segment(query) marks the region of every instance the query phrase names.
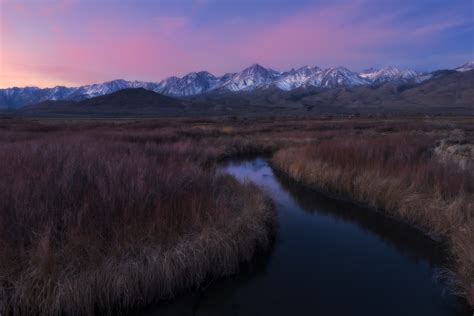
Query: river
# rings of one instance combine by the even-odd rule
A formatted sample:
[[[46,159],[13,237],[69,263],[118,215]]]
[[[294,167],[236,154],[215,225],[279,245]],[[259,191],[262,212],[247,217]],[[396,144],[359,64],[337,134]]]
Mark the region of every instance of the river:
[[[214,281],[205,288],[170,301],[153,305],[143,310],[142,315],[362,315],[401,315],[432,316],[469,314],[465,301],[450,294],[441,278],[436,277],[445,265],[444,252],[441,246],[414,229],[373,211],[342,201],[329,198],[289,180],[272,170],[264,158],[227,163],[220,171],[230,173],[242,181],[251,181],[259,185],[274,201],[278,214],[279,227],[275,243],[270,254],[251,267],[245,268],[239,275]]]

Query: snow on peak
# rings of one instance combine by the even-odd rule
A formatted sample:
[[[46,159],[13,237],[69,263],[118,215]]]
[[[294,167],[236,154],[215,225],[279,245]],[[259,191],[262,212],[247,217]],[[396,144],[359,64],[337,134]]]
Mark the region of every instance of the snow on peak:
[[[456,68],[457,71],[463,72],[467,71],[474,70],[474,61],[470,61]]]
[[[369,83],[368,81],[361,77],[356,73],[351,71],[344,67],[333,67],[323,71],[318,79],[320,79],[320,86],[323,87],[348,86],[360,85]]]
[[[281,76],[281,73],[271,69],[262,66],[258,64],[254,64],[249,67],[245,69],[241,72],[233,76],[227,81],[223,83],[223,87],[231,91],[251,90],[259,87],[266,86],[271,84]]]
[[[318,73],[322,71],[321,68],[317,67],[304,66],[297,69],[293,69],[287,72],[283,73],[279,79],[274,83],[277,87],[283,90],[290,90],[301,87],[306,85],[309,79]]]
[[[199,72],[192,72],[186,75],[181,78],[175,77],[170,77],[160,82],[155,90],[156,91],[167,95],[176,96],[191,96],[204,93],[215,88],[219,83],[219,79],[210,73],[206,71]]]
[[[371,68],[360,73],[359,76],[370,81],[374,83],[381,83],[391,81],[405,81],[416,80],[421,74],[415,71],[407,69],[400,69],[396,67],[392,66],[387,66],[381,69],[375,69]]]

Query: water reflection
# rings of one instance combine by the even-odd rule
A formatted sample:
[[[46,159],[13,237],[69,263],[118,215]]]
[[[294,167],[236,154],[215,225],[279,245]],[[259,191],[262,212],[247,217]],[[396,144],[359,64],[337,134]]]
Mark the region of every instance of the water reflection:
[[[375,234],[396,249],[403,255],[407,256],[416,261],[424,259],[438,266],[447,264],[445,250],[441,242],[437,242],[425,235],[420,231],[385,215],[365,207],[359,206],[349,202],[329,197],[313,189],[310,189],[295,182],[279,172],[274,171],[275,176],[284,190],[288,191],[298,204],[301,209],[311,214],[314,213],[333,216],[339,220],[347,221],[356,224],[367,232]]]
[[[445,263],[442,248],[418,231],[374,212],[343,201],[334,200],[300,186],[281,175],[275,173],[264,159],[228,163],[222,170],[235,176],[242,181],[253,181],[262,187],[272,198],[277,208],[280,226],[274,247],[269,255],[250,266],[243,267],[243,271],[236,276],[214,281],[204,288],[184,295],[175,300],[149,307],[141,313],[148,315],[386,315],[469,315],[467,306],[464,301],[446,294],[442,284],[432,281],[435,269]]]

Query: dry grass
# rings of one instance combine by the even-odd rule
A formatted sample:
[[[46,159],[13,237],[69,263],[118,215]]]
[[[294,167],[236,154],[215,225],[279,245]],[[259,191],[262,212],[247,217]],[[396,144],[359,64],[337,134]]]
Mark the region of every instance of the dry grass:
[[[0,286],[1,308],[8,314],[92,314],[96,311],[110,311],[148,303],[152,300],[169,298],[181,291],[198,287],[207,279],[235,273],[242,262],[249,262],[257,252],[269,247],[275,225],[275,217],[270,204],[259,189],[250,184],[240,184],[234,178],[203,169],[192,156],[196,149],[188,143],[176,143],[161,145],[151,143],[139,144],[98,140],[87,132],[66,135],[56,134],[33,140],[20,139],[15,142],[1,142],[0,147],[0,257]]]
[[[448,139],[454,130],[462,130],[468,140],[473,138],[472,118],[406,119],[282,119],[277,120],[244,120],[216,121],[208,119],[167,119],[132,121],[44,121],[0,120],[0,259],[0,312],[24,314],[89,314],[146,304],[152,300],[171,297],[184,290],[198,287],[207,279],[236,272],[241,262],[249,261],[260,250],[268,247],[275,223],[275,215],[268,202],[255,186],[237,183],[232,177],[215,174],[215,162],[237,155],[275,153],[273,163],[298,180],[369,203],[428,231],[449,238],[456,260],[461,288],[472,304],[474,274],[472,174],[447,161],[436,163],[433,147]]]
[[[452,253],[456,262],[455,267],[458,277],[458,291],[467,297],[470,304],[474,304],[474,175],[473,170],[463,170],[456,162],[440,161],[432,150],[436,146],[435,137],[417,133],[399,133],[393,135],[353,136],[340,136],[314,144],[281,150],[275,154],[272,160],[273,165],[296,180],[313,187],[358,201],[388,212],[393,216],[400,218],[432,235],[445,237],[449,242]]]

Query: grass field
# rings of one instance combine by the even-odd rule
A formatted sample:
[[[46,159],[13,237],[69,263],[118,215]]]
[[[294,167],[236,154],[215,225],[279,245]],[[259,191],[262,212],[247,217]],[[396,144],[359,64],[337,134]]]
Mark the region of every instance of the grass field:
[[[199,287],[209,279],[236,273],[241,262],[249,262],[260,252],[264,252],[270,245],[276,223],[272,206],[260,190],[252,184],[241,184],[228,175],[216,175],[213,169],[203,167],[204,156],[194,154],[200,149],[190,142],[157,143],[123,139],[122,135],[106,136],[114,127],[99,130],[84,128],[72,131],[66,128],[25,124],[3,133],[0,148],[0,255],[0,292],[6,313],[23,314],[92,314],[96,311],[110,311],[146,304],[153,300],[170,298],[182,291]]]
[[[168,119],[107,121],[48,120],[0,120],[0,258],[0,286],[1,308],[10,313],[84,314],[96,311],[110,311],[147,304],[153,300],[170,298],[182,291],[198,287],[208,279],[236,273],[241,263],[251,261],[255,256],[269,248],[275,231],[276,219],[271,204],[262,192],[252,184],[241,184],[231,177],[216,172],[217,162],[242,155],[271,154],[273,165],[291,177],[307,185],[371,205],[420,228],[427,233],[447,240],[452,258],[457,290],[474,304],[474,246],[472,148],[474,136],[473,118],[446,118],[390,119],[260,119],[256,120]]]

